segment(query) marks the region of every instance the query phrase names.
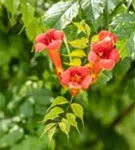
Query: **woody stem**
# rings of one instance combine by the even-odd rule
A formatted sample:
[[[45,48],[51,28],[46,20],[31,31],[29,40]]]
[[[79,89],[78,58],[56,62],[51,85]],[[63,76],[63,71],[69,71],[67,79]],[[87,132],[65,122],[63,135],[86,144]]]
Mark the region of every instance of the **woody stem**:
[[[123,119],[124,118],[131,113],[131,110],[132,112],[135,107],[135,103],[131,103],[133,104],[130,104],[128,108],[123,111],[119,116],[114,119],[110,126],[110,127],[114,127],[122,121]]]

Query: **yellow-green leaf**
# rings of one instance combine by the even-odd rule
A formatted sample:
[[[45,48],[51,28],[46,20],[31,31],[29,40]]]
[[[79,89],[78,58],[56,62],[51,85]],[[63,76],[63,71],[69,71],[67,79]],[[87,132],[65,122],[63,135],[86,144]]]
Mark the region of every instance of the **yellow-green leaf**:
[[[35,10],[33,6],[29,3],[22,3],[20,10],[21,9],[22,16],[22,20],[24,24],[24,26],[29,26],[34,19],[34,14]]]
[[[67,65],[70,66],[81,66],[82,62],[81,63],[81,59],[77,58],[73,58],[75,59],[71,59],[73,60],[69,63],[63,62]]]
[[[84,21],[80,22],[75,22],[73,23],[78,29],[84,33],[86,34],[84,35],[90,36],[91,30],[88,24],[84,23],[86,22]]]
[[[70,102],[66,101],[68,100],[64,98],[65,97],[59,96],[55,98],[51,105],[49,109],[57,105],[62,105]]]
[[[56,126],[52,127],[48,132],[48,136],[50,144],[51,142],[56,130]]]
[[[91,43],[97,42],[98,40],[98,35],[94,35],[91,39]]]
[[[74,57],[85,57],[86,55],[84,51],[80,49],[76,50],[75,50],[70,53],[69,56]]]
[[[44,131],[40,137],[40,139],[43,135],[44,137],[44,134],[50,130],[50,129],[56,125],[56,123],[50,123],[46,125],[44,129]]]
[[[84,112],[83,108],[80,104],[76,103],[72,103],[71,106],[71,108],[74,114],[81,119],[83,125],[84,125],[83,118]]]
[[[121,59],[125,59],[123,58],[130,56],[130,54],[129,50],[127,46],[127,39],[125,40],[126,39],[122,40],[118,40],[116,44],[116,48],[120,51],[119,52]],[[133,45],[133,44],[132,43],[132,45]]]
[[[83,38],[79,39],[69,42],[70,43],[72,47],[78,48],[82,48],[82,49],[87,47],[88,40],[86,39],[88,38],[82,37]]]
[[[44,131],[45,133],[51,129],[52,127],[56,125],[56,123],[50,123],[46,125],[44,129]]]
[[[67,119],[71,126],[75,127],[78,132],[79,132],[78,126],[76,120],[76,116],[72,113],[67,113],[66,115]]]
[[[51,109],[49,113],[44,117],[43,122],[45,122],[51,119],[52,120],[60,116],[58,115],[65,112],[64,111],[63,109],[59,107],[54,107],[56,108]]]
[[[58,124],[62,132],[64,132],[67,136],[68,137],[69,137],[70,125],[70,124],[67,119],[63,118],[59,124]]]

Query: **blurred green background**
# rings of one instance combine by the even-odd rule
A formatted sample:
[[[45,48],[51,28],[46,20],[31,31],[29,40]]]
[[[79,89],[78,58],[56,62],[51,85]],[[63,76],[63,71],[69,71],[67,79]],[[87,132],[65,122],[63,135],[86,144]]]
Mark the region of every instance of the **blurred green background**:
[[[79,1],[70,1],[70,5],[64,1],[60,4],[63,9],[59,9],[59,7],[50,11],[47,20],[45,14],[48,14],[48,9],[52,7],[53,3],[59,2],[55,0],[0,0],[0,150],[69,150],[135,150],[135,65],[135,0],[81,0],[82,10],[78,10],[76,14],[77,6],[74,9],[70,6]],[[98,82],[87,91],[82,93],[76,97],[76,101],[80,102],[83,106],[85,111],[84,121],[85,125],[84,129],[80,124],[79,128],[81,133],[80,136],[73,128],[71,131],[69,141],[63,133],[58,131],[50,146],[49,144],[47,135],[41,138],[39,138],[43,131],[44,126],[39,122],[43,117],[53,98],[59,95],[68,96],[66,92],[61,87],[56,76],[55,76],[53,67],[45,52],[41,54],[36,54],[32,52],[34,43],[35,36],[51,27],[63,28],[69,40],[76,39],[78,35],[78,31],[72,24],[72,18],[76,21],[80,21],[80,18],[85,20],[90,26],[93,35],[102,29],[110,29],[116,33],[120,38],[118,45],[122,59],[116,66],[112,72],[106,72],[101,76],[99,78]],[[62,17],[63,13],[69,20],[66,22]]]

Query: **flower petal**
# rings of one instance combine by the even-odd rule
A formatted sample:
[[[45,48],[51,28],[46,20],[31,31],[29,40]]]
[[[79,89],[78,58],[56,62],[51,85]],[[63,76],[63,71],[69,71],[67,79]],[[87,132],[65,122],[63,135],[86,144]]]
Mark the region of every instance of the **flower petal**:
[[[92,84],[92,77],[91,79],[90,75],[87,75],[84,79],[81,85],[83,89],[88,89],[88,88],[90,84],[91,82]]]
[[[99,66],[103,69],[108,70],[112,70],[113,69],[115,65],[115,61],[111,59],[100,59],[99,64]]]
[[[56,32],[55,30],[55,35],[54,36],[56,40],[63,40],[64,38],[64,32],[57,30]]]
[[[96,43],[92,43],[91,50],[97,53],[104,51],[105,49],[106,48],[102,47],[102,44],[99,44],[102,42],[94,42]]]
[[[40,52],[44,50],[46,46],[42,43],[36,43],[35,47],[35,51],[38,52]]]
[[[118,38],[116,35],[111,32],[105,30],[101,30],[103,31],[100,31],[99,36],[99,40],[102,40],[108,36],[112,39],[115,44]]]
[[[88,58],[89,62],[97,62],[99,59],[98,55],[93,51],[90,51],[88,55]]]
[[[100,42],[101,47],[105,50],[112,50],[114,45],[112,40],[109,36],[105,38]]]
[[[99,63],[97,62],[93,62],[95,63],[90,63],[91,67],[91,72],[95,74],[98,74],[101,70],[100,66],[99,68]]]
[[[36,37],[36,42],[39,42],[43,43],[44,42],[45,34],[46,33],[42,33],[37,36]]]
[[[89,74],[89,69],[87,67],[83,67],[81,66],[77,68],[77,70],[80,74],[83,78],[84,77]]]
[[[68,84],[71,89],[81,89],[82,88],[81,84],[77,84],[76,82],[76,84],[71,82],[68,83],[70,84]]]
[[[110,59],[114,60],[116,64],[119,60],[120,58],[118,51],[115,49],[114,48],[111,52],[110,57]]]
[[[51,50],[55,49],[53,50],[60,49],[62,42],[61,40],[56,40],[58,41],[51,41],[53,42],[49,44],[47,48],[49,49],[47,50],[51,49]]]
[[[55,36],[54,38],[55,33],[55,29],[50,29],[46,32],[46,36],[49,42],[52,42],[50,41],[55,40]]]
[[[62,84],[67,85],[68,85],[68,84],[70,80],[70,72],[71,71],[67,70],[63,72],[61,76],[61,80]]]

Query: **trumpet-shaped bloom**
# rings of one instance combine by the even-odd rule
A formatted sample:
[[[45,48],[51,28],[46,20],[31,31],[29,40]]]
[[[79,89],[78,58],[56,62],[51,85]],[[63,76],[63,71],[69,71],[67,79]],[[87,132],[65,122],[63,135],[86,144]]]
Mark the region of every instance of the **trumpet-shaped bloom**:
[[[92,81],[92,78],[90,76],[90,72],[88,68],[87,67],[83,67],[81,66],[79,67],[71,67],[67,69],[67,70],[62,73],[61,77],[61,81],[62,85],[68,87],[72,89],[72,95],[76,90],[76,94],[79,89],[88,89],[89,86]]]
[[[53,29],[51,29],[45,33],[43,33],[37,36],[36,39],[36,43],[35,48],[36,52],[40,52],[44,50],[46,48],[48,50],[53,50],[60,49],[64,36],[64,33],[61,31]]]
[[[109,70],[113,69],[115,65],[119,60],[120,59],[118,51],[114,48],[115,44],[117,40],[117,36],[112,33],[108,31],[104,31],[104,30],[100,32],[98,36],[99,40],[99,41],[92,43],[91,47],[91,51],[89,52],[88,59],[92,64],[96,64],[97,68],[106,69],[104,70]]]
[[[103,51],[97,52],[91,51],[88,56],[88,60],[91,62],[96,64],[102,69],[110,70],[114,68],[115,64],[119,61],[120,58],[117,50],[115,49],[114,49],[107,51]]]
[[[59,50],[62,44],[62,42],[64,38],[64,33],[61,31],[53,29],[51,29],[45,33],[43,33],[37,36],[36,38],[35,51],[37,52],[41,52],[45,49],[47,50],[48,54],[56,68],[59,69],[63,68],[62,67],[62,64],[60,56]]]

